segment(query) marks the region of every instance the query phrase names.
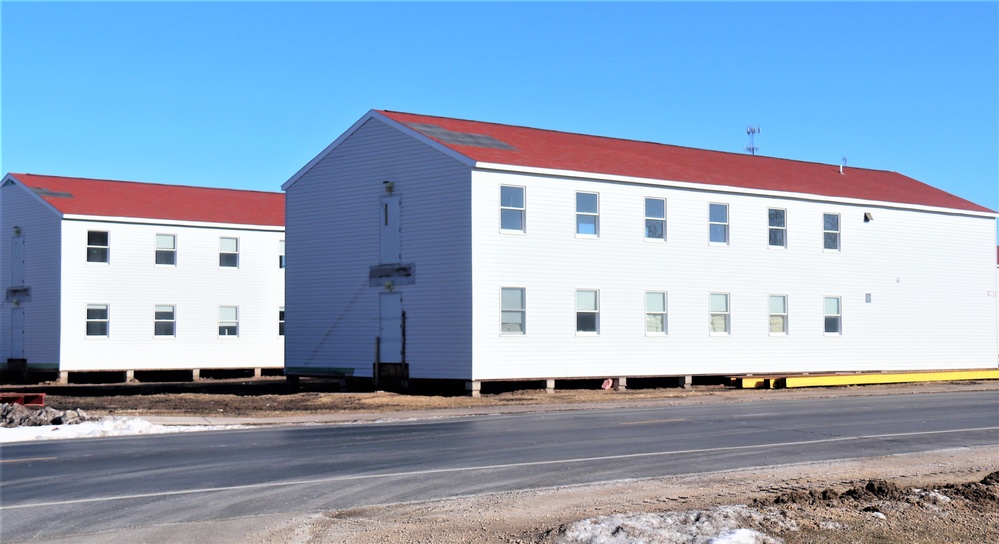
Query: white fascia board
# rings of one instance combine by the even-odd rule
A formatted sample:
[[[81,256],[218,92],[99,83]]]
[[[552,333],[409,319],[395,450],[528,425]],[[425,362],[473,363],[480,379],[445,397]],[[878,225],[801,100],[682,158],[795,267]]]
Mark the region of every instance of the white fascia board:
[[[57,217],[62,217],[63,214],[60,211],[30,188],[11,174],[6,174],[0,184],[0,188],[4,187],[8,185],[13,185],[19,187],[24,191],[29,194],[30,197],[34,199],[43,206],[48,209]]]
[[[370,110],[290,178],[280,188],[286,192],[290,187],[327,156],[332,151],[370,119],[376,119],[392,127],[471,167],[475,164],[473,160],[425,136],[402,123],[397,122],[374,110]]]
[[[223,223],[177,220],[146,218],[101,216],[66,214],[62,218],[67,221],[118,223],[145,225],[155,225],[210,229],[243,230],[261,231],[283,233],[286,229],[282,226]]]
[[[474,165],[475,169],[540,175],[544,176],[561,177],[610,182],[650,185],[719,193],[729,193],[778,198],[896,209],[901,209],[992,218],[999,218],[999,213],[930,206],[889,201],[880,201],[804,193],[756,189],[723,185],[686,182],[586,172],[479,162]]]

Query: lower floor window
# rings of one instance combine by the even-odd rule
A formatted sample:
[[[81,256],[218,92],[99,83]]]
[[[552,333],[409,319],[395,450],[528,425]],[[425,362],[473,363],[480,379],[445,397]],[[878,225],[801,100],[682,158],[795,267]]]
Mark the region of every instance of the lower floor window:
[[[86,336],[109,336],[109,305],[105,304],[88,304],[86,316]]]
[[[842,334],[842,329],[841,301],[840,297],[824,297],[824,332],[827,334]]]
[[[525,316],[526,318],[525,292],[525,288],[501,288],[501,333],[506,334],[525,334],[526,329]]]
[[[787,295],[771,295],[769,298],[769,326],[770,333],[776,335],[787,334],[788,328]]]
[[[645,304],[646,316],[646,332],[653,334],[666,334],[667,330],[667,300],[665,292],[646,292],[646,300]]]
[[[721,293],[712,293],[710,296],[710,332],[713,334],[728,334],[730,331],[730,316],[729,295]]]
[[[576,310],[577,332],[598,332],[599,324],[599,295],[597,290],[576,290]]]
[[[238,307],[234,306],[220,306],[218,324],[219,336],[238,336]]]
[[[278,330],[279,336],[285,336],[285,307],[279,308],[278,323]]]
[[[155,305],[154,322],[154,332],[155,336],[175,336],[175,307],[172,305]]]

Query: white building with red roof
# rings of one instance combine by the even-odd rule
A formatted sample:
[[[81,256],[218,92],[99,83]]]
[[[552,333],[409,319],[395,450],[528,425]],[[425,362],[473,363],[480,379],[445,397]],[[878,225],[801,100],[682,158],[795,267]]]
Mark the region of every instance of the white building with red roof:
[[[278,371],[283,367],[284,257],[284,195],[276,193],[11,173],[0,184],[0,281],[5,293],[0,310],[0,354],[9,371],[57,373],[61,381],[71,380],[74,373],[117,372],[125,379],[163,371],[191,371],[194,377],[221,370]]]
[[[465,380],[475,392],[483,381],[646,377],[847,371],[997,368],[996,212],[898,173],[387,111],[370,111],[286,182],[288,253],[296,266],[288,271],[286,373],[290,376],[394,376],[406,379]]]

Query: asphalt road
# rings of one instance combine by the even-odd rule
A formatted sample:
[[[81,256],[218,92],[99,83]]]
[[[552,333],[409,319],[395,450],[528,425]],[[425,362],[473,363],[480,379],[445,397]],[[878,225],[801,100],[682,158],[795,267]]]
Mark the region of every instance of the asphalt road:
[[[534,413],[385,424],[307,426],[13,444],[0,449],[0,543],[82,538],[146,525],[185,524],[281,513],[303,513],[503,491],[775,465],[940,450],[958,447],[999,446],[999,393],[994,391],[791,400],[770,402]]]

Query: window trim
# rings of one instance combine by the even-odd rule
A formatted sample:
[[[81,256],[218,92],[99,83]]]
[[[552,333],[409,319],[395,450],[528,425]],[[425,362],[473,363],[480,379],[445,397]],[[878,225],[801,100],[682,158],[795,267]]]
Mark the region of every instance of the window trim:
[[[708,222],[709,232],[708,241],[709,245],[718,246],[726,246],[730,245],[730,222],[729,203],[712,202],[708,202]],[[713,221],[711,212],[713,206],[723,206],[725,211],[725,218],[723,222]],[[713,235],[713,228],[717,225],[723,226],[724,237],[724,241],[714,241],[712,237]]]
[[[239,268],[240,243],[238,237],[220,236],[219,239],[219,268]],[[223,240],[235,240],[235,252],[223,251]],[[231,255],[235,255],[235,265],[230,265],[224,264],[223,261],[224,256],[228,256]]]
[[[240,334],[239,329],[239,306],[219,305],[217,317],[218,317],[218,338],[238,338]],[[235,320],[223,320],[222,312],[224,308],[227,309],[232,308],[235,313]],[[223,327],[235,327],[235,334],[222,334],[223,330]]]
[[[730,293],[720,292],[711,292],[709,295],[709,336],[731,336],[731,297]],[[725,304],[725,311],[715,311],[713,306],[714,296],[724,296]],[[718,331],[714,330],[714,319],[716,315],[724,316],[725,320],[725,327],[724,331]]]
[[[597,192],[583,191],[575,191],[575,233],[577,238],[599,238],[600,234],[600,194]],[[580,212],[579,195],[593,195],[596,199],[596,212]],[[584,233],[580,232],[580,217],[593,217],[593,233]]]
[[[522,287],[500,287],[500,334],[503,336],[522,336],[526,335],[526,288]],[[505,303],[504,291],[520,291],[520,308],[506,308]],[[510,330],[505,330],[506,323],[504,316],[509,313],[517,313],[521,316],[518,324],[522,327],[520,331]]]
[[[174,234],[158,233],[154,235],[154,263],[156,266],[167,267],[177,267],[177,236]],[[159,243],[160,241],[160,237],[170,237],[172,241],[172,248],[161,248]],[[159,263],[161,252],[164,254],[168,253],[172,255],[172,263]]]
[[[576,320],[576,336],[596,336],[600,334],[600,293],[599,289],[576,288],[575,293],[575,300],[574,305]],[[581,292],[594,293],[594,310],[579,310],[579,295]],[[594,314],[594,330],[580,330],[579,321],[580,314]]]
[[[511,185],[500,185],[500,200],[499,204],[500,214],[500,232],[507,234],[526,234],[526,187]],[[520,190],[521,207],[509,206],[504,205],[503,194],[503,189],[516,189]],[[520,213],[520,228],[516,229],[504,228],[503,216],[505,211],[515,211]]]
[[[87,339],[100,338],[109,338],[110,334],[110,303],[88,303],[86,306],[85,323],[86,321],[85,335]],[[104,323],[104,329],[103,334],[90,334],[90,323]],[[98,310],[103,309],[104,313],[104,318],[90,318],[90,309]]]
[[[87,230],[87,242],[86,240],[87,253],[86,260],[87,264],[106,265],[110,264],[110,232],[106,230]],[[105,235],[105,245],[91,244],[90,236],[93,232],[95,234],[99,233]],[[91,260],[91,251],[95,251],[97,250],[103,250],[103,260]]]
[[[789,316],[788,295],[784,294],[772,294],[768,296],[768,318],[769,316],[768,330],[770,336],[787,336],[789,333]],[[774,313],[771,299],[778,298],[783,299],[783,312]],[[776,332],[773,329],[773,319],[775,316],[782,317],[782,331]]]
[[[664,291],[645,291],[645,301],[644,305],[645,313],[645,336],[661,337],[668,336],[669,332],[668,313],[668,292]],[[662,299],[663,311],[650,311],[648,303],[648,299],[649,295],[662,295]],[[661,316],[663,331],[655,331],[649,330],[649,316]]]
[[[176,338],[176,305],[170,304],[158,304],[154,306],[154,338]],[[157,325],[161,323],[170,323],[172,332],[169,334],[161,334],[158,332]],[[160,308],[170,308],[171,315],[171,319],[160,319],[158,316]]]
[[[767,244],[769,249],[787,249],[788,245],[787,212],[786,208],[768,208],[768,235]],[[775,211],[782,212],[782,220],[780,226],[776,226],[771,223],[773,222],[771,213]],[[772,236],[775,231],[780,232],[782,236],[782,243],[776,245],[772,243]]]
[[[842,316],[843,312],[842,301],[842,296],[823,296],[823,304],[822,308],[823,314],[823,332],[824,336],[843,336],[843,327]],[[833,314],[827,313],[826,303],[830,300],[835,300],[837,304],[837,313]],[[827,321],[831,317],[836,319],[837,330],[834,332],[828,332]]]
[[[837,213],[829,213],[823,212],[822,226],[823,230],[823,252],[837,253],[841,251],[842,225],[841,215]],[[826,230],[826,217],[836,217],[836,230]],[[836,246],[835,248],[831,248],[827,247],[826,238],[828,234],[835,234]]]
[[[664,244],[667,240],[667,225],[666,221],[667,213],[667,199],[658,197],[644,197],[644,216],[645,220],[644,227],[644,240],[654,242],[661,240]],[[662,217],[653,217],[648,214],[648,200],[661,201],[663,209]],[[657,237],[649,237],[649,221],[657,221],[661,223],[661,236]]]

